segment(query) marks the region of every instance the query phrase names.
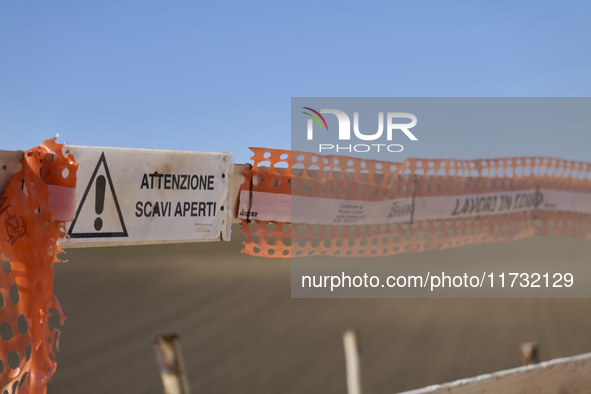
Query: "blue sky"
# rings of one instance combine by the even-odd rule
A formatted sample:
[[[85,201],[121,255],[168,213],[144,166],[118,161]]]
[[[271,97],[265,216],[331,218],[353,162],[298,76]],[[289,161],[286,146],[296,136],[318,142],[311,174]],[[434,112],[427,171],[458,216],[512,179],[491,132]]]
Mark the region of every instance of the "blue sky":
[[[589,21],[591,2],[503,1],[486,2],[460,1],[439,2],[433,1],[380,2],[362,1],[276,2],[116,1],[49,1],[0,0],[0,149],[27,149],[58,133],[70,144],[233,152],[238,163],[249,160],[248,146],[290,148],[290,98],[296,96],[588,96],[591,89],[591,29]]]

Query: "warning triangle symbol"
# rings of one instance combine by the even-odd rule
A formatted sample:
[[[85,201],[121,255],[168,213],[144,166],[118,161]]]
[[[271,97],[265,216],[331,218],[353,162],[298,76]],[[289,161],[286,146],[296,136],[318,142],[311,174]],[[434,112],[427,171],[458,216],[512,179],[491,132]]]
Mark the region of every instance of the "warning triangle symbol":
[[[76,212],[76,216],[69,229],[68,234],[71,238],[94,238],[127,237],[128,235],[111,177],[105,157],[104,152],[102,152],[81,200]]]

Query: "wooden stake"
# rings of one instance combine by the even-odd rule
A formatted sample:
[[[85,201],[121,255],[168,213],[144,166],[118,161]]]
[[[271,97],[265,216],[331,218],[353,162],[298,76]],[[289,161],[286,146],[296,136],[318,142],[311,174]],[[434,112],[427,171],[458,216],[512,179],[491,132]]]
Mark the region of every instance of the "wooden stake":
[[[360,337],[354,329],[349,329],[344,332],[343,337],[345,355],[347,378],[347,382],[348,394],[362,394],[361,384],[360,347]]]
[[[190,386],[186,375],[183,357],[181,352],[180,343],[177,335],[173,333],[156,336],[153,340],[154,347],[164,388],[164,394],[190,394]]]
[[[535,342],[528,342],[521,344],[521,347],[520,347],[522,355],[522,364],[525,365],[535,364],[540,362],[539,357],[539,345]]]

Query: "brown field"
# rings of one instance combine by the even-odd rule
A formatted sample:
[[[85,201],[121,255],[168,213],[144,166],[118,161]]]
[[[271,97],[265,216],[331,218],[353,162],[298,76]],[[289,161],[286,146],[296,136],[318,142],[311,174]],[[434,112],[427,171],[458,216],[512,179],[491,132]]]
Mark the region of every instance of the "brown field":
[[[362,334],[363,385],[366,393],[392,393],[508,368],[520,366],[519,344],[526,341],[539,341],[542,360],[591,352],[591,299],[290,299],[290,260],[261,259],[240,254],[242,235],[234,226],[232,242],[224,243],[69,250],[69,263],[56,265],[54,289],[68,318],[62,329],[57,371],[49,386],[49,393],[163,393],[151,342],[155,334],[175,332],[180,335],[193,393],[346,393],[345,370],[341,334],[347,327],[356,327]],[[591,240],[562,240],[572,253],[591,256]],[[533,243],[546,241],[541,239],[513,242],[515,249],[526,254]],[[440,251],[442,260],[454,259],[463,248]],[[464,247],[477,249],[484,254],[498,247],[498,243]]]

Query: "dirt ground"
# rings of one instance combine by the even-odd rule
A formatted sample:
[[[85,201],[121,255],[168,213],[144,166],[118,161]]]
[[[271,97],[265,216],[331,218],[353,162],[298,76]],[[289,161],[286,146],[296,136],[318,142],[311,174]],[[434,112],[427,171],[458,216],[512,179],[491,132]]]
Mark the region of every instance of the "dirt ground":
[[[49,385],[49,393],[163,393],[151,342],[153,335],[176,331],[180,336],[193,393],[346,393],[345,370],[341,334],[348,327],[356,327],[362,334],[363,385],[365,393],[392,393],[513,367],[520,366],[519,344],[526,341],[539,341],[542,360],[591,352],[591,299],[290,299],[290,260],[261,259],[240,254],[242,235],[235,226],[232,242],[225,243],[68,250],[69,263],[56,265],[54,289],[68,318],[62,329],[57,371]],[[591,256],[591,240],[565,240],[570,247]],[[442,259],[453,259],[460,249],[440,251]],[[500,244],[476,245],[484,255]],[[526,253],[532,241],[522,240],[514,243]]]

